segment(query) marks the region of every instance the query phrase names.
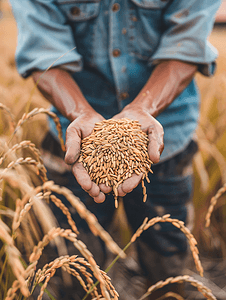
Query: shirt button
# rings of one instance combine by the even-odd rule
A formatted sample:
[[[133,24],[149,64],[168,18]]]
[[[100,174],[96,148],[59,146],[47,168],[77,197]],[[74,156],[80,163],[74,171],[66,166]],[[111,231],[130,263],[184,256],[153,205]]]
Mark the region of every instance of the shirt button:
[[[132,19],[133,22],[137,22],[138,21],[137,17],[133,16]]]
[[[129,94],[126,92],[124,92],[120,94],[120,99],[123,100],[124,100],[129,97]]]
[[[80,14],[80,9],[77,7],[75,6],[71,8],[70,11],[73,16],[79,16]]]
[[[118,49],[114,49],[112,53],[113,57],[119,57],[121,55],[121,51]]]
[[[121,6],[117,3],[115,3],[112,7],[112,11],[115,12],[119,11],[120,7]]]

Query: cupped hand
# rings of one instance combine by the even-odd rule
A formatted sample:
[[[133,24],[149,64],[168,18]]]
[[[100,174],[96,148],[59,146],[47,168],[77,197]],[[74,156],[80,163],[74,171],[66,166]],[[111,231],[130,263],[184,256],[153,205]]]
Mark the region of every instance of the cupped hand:
[[[158,163],[160,159],[160,156],[164,148],[164,144],[163,140],[164,132],[162,125],[152,116],[148,112],[141,108],[134,105],[128,105],[118,114],[113,117],[115,119],[128,118],[132,120],[138,120],[141,125],[141,129],[148,135],[149,141],[148,148],[148,152],[150,160],[154,163]],[[118,190],[118,194],[123,197],[128,193],[132,191],[140,182],[142,178],[143,174],[137,175],[133,174],[130,178],[126,179],[123,183],[119,185]]]
[[[92,197],[93,197],[94,201],[98,203],[102,203],[105,199],[105,194],[110,192],[112,190],[103,184],[99,186],[94,183],[90,178],[89,174],[83,166],[81,162],[77,162],[80,154],[81,144],[82,139],[83,139],[91,134],[95,125],[95,123],[103,121],[104,119],[102,116],[94,111],[88,111],[83,113],[70,124],[67,129],[66,136],[66,149],[65,162],[68,164],[73,165],[72,171],[77,181],[82,188]]]

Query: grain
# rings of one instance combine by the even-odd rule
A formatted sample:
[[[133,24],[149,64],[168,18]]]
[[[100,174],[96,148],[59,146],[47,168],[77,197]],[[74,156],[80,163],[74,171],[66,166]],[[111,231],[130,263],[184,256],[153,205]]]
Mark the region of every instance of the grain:
[[[115,206],[118,207],[118,186],[134,174],[138,175],[142,174],[143,201],[145,202],[147,197],[146,190],[144,183],[145,177],[148,181],[148,172],[152,172],[151,167],[152,162],[148,155],[148,137],[146,133],[141,130],[141,126],[138,121],[123,118],[118,120],[111,119],[96,123],[91,135],[82,140],[81,151],[79,160],[87,171],[91,178],[91,180],[97,184],[103,183],[112,188],[115,200]]]

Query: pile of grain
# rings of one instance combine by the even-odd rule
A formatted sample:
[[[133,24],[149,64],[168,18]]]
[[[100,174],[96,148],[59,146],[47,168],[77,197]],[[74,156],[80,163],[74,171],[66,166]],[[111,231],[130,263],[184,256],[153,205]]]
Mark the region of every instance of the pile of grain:
[[[138,175],[142,173],[143,200],[145,203],[147,196],[144,184],[144,177],[149,183],[148,172],[152,172],[151,167],[152,162],[149,158],[147,149],[148,145],[148,135],[142,131],[139,122],[125,118],[117,120],[111,119],[96,123],[93,131],[91,135],[83,139],[81,149],[80,160],[90,176],[91,180],[97,184],[106,184],[106,186],[112,187],[115,199],[115,206],[118,206],[117,198],[118,194],[117,187],[134,173]]]

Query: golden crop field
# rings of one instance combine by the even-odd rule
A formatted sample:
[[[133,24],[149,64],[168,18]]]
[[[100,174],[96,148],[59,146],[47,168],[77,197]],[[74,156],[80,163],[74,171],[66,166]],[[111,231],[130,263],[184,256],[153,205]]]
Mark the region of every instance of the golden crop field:
[[[47,130],[46,113],[58,122],[54,115],[49,113],[48,109],[49,105],[34,87],[32,79],[21,79],[17,72],[14,59],[17,33],[15,21],[7,1],[2,1],[0,6],[3,11],[3,17],[0,21],[0,174],[0,246],[0,299],[26,299],[39,283],[41,285],[39,299],[43,297],[44,290],[48,294],[48,283],[58,268],[64,268],[68,274],[77,278],[86,291],[90,293],[93,299],[118,299],[118,295],[107,274],[98,267],[95,259],[83,243],[79,239],[77,228],[68,209],[53,193],[63,194],[67,200],[86,221],[92,232],[103,240],[115,256],[125,257],[124,253],[107,232],[103,229],[95,218],[84,206],[79,199],[68,190],[47,180],[45,167],[39,150],[41,142]],[[157,283],[149,288],[141,299],[145,299],[154,291],[170,283],[177,282],[187,282],[197,288],[204,298],[214,300],[218,299],[213,294],[226,293],[223,285],[215,289],[215,285],[207,286],[205,281],[200,281],[204,269],[204,278],[206,269],[202,262],[202,258],[215,263],[224,262],[226,258],[226,198],[224,194],[226,190],[226,152],[225,148],[226,140],[226,44],[226,26],[216,26],[210,37],[210,42],[219,50],[219,56],[217,60],[217,71],[214,77],[207,78],[199,74],[196,76],[201,95],[201,112],[199,125],[197,129],[197,139],[200,151],[196,155],[194,159],[195,183],[194,201],[195,211],[195,225],[192,232],[181,222],[167,215],[146,220],[132,237],[127,233],[128,227],[124,220],[123,207],[119,206],[113,238],[119,241],[117,223],[123,224],[120,234],[125,236],[121,244],[127,248],[137,240],[144,230],[160,222],[170,222],[184,233],[188,240],[198,274],[195,278],[188,274]],[[37,271],[36,266],[43,253],[45,246],[54,239],[59,247],[58,237],[70,240],[81,253],[81,257],[64,255],[44,265]],[[63,211],[66,216],[71,229],[56,228],[56,223],[54,217],[46,204],[50,200]],[[29,258],[29,266],[23,261],[19,251],[22,244]],[[96,288],[93,284],[95,280],[99,281],[100,289]],[[189,300],[198,298],[192,297],[186,296]],[[53,295],[49,294],[50,299],[54,299]],[[62,249],[66,245],[62,242]],[[198,248],[201,254],[199,257]]]

